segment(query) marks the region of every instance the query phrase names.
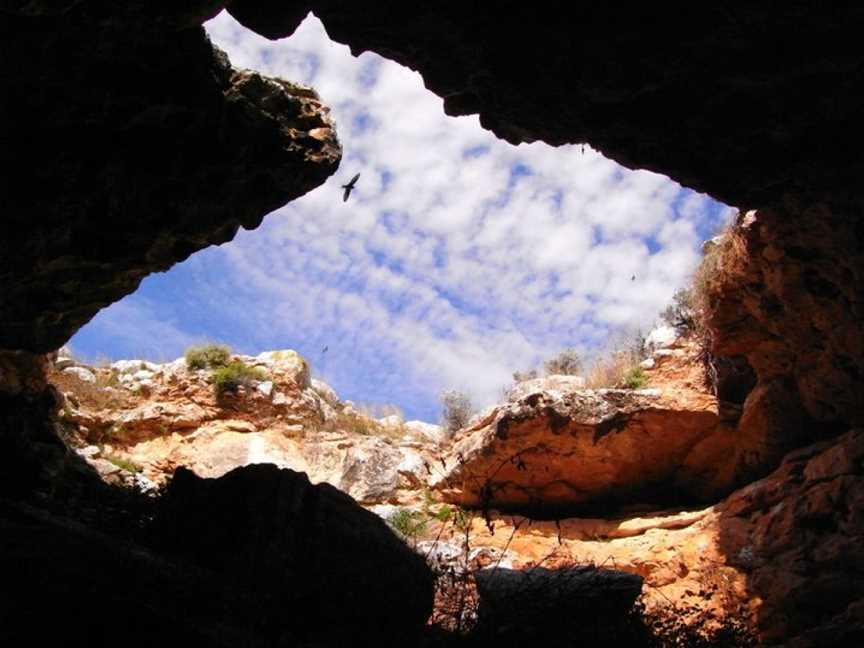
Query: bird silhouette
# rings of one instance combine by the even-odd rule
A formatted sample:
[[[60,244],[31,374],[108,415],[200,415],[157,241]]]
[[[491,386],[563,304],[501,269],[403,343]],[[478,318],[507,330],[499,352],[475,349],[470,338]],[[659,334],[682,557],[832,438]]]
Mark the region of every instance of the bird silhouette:
[[[635,281],[635,277],[636,279],[635,275],[632,275],[631,277],[631,281]]]
[[[356,183],[360,176],[360,173],[357,173],[348,183],[341,186],[344,190],[343,198],[343,202],[347,201],[348,198],[351,192],[355,187]]]
[[[327,352],[329,347],[328,345],[325,345],[322,350],[321,353],[323,354]]]

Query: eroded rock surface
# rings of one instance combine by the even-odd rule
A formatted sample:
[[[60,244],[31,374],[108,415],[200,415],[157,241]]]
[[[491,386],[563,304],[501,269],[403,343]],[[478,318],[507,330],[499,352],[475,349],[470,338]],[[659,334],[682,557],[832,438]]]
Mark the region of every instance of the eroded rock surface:
[[[112,458],[124,467],[137,466],[142,477],[158,485],[169,479],[177,467],[187,467],[202,477],[218,477],[242,465],[268,463],[306,473],[314,483],[328,482],[368,505],[417,499],[417,493],[426,485],[438,453],[439,426],[406,421],[394,416],[376,419],[357,411],[322,380],[311,380],[309,364],[292,349],[233,357],[263,372],[262,379],[236,393],[216,398],[209,370],[190,370],[182,358],[164,365],[140,360],[123,360],[102,368],[79,365],[73,368],[98,377],[98,386],[55,370],[52,376],[64,398],[60,419],[70,430],[80,453],[104,475],[111,469]],[[120,476],[131,484],[134,476],[125,473]]]
[[[607,389],[580,389],[570,377],[554,376],[522,382],[511,391],[510,399],[470,427],[459,432],[448,449],[445,470],[433,481],[446,500],[468,506],[552,513],[619,503],[668,503],[716,497],[732,489],[735,476],[727,451],[735,442],[735,429],[719,420],[716,401],[703,386],[682,379],[698,372],[692,344],[684,348],[664,349],[657,353],[654,366],[645,373],[658,379],[643,390]],[[673,389],[670,377],[680,382]]]

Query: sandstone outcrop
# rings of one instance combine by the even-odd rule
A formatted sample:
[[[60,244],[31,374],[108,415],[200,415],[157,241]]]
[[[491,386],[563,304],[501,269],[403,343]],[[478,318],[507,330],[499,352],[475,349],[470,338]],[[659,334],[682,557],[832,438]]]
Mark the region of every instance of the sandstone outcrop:
[[[94,376],[95,386],[77,376],[67,378],[66,370],[51,374],[64,399],[60,417],[86,458],[110,482],[163,484],[180,465],[203,477],[219,477],[242,465],[268,463],[306,473],[314,483],[328,482],[367,505],[414,500],[428,481],[441,433],[438,426],[417,422],[406,423],[396,416],[378,420],[358,412],[323,381],[311,379],[308,363],[292,349],[233,357],[264,372],[264,379],[234,394],[216,398],[208,370],[190,370],[182,358],[164,365],[140,360],[116,361],[106,368],[75,366]],[[141,471],[137,476],[128,474],[132,465]]]
[[[763,392],[783,390],[775,399],[763,393],[762,399],[778,408],[804,408],[797,414],[798,424],[786,427],[787,420],[776,426],[776,434],[813,440],[833,425],[860,425],[864,420],[864,392],[861,385],[864,367],[864,247],[859,228],[847,215],[816,207],[800,210],[794,223],[786,210],[761,210],[740,215],[735,228],[706,255],[711,267],[706,274],[710,326],[713,332],[713,351],[720,356],[745,355],[759,378]]]
[[[645,373],[657,387],[640,390],[608,389],[580,389],[571,377],[555,376],[525,381],[511,390],[509,400],[456,436],[446,455],[446,467],[433,483],[447,501],[474,507],[529,511],[546,515],[623,503],[659,505],[716,498],[733,488],[736,475],[728,453],[736,442],[735,430],[719,419],[716,400],[701,384],[686,384],[681,377],[699,371],[692,344],[684,348],[657,350],[654,368]],[[671,375],[680,381],[673,389],[669,379]]]

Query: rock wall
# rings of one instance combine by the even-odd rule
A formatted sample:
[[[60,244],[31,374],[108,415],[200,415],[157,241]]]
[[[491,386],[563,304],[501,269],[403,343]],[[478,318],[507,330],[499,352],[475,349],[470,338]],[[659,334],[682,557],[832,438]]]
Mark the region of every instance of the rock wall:
[[[0,77],[4,90],[0,103],[0,164],[5,172],[0,194],[4,215],[4,234],[0,241],[0,348],[46,352],[57,348],[102,308],[135,290],[147,273],[164,270],[206,246],[231,240],[240,226],[255,228],[267,213],[319,186],[337,168],[342,153],[328,111],[312,89],[232,68],[225,54],[211,46],[199,23],[218,10],[218,2],[203,2],[156,8],[142,2],[14,3],[0,6],[0,51],[5,62]],[[46,5],[61,16],[36,10]]]

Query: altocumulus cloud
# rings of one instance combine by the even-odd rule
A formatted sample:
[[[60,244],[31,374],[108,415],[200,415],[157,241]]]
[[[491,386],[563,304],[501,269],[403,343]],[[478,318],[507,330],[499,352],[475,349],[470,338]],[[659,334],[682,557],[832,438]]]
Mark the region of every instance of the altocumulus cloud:
[[[476,117],[445,117],[440,99],[425,90],[420,75],[368,52],[352,58],[347,47],[330,42],[321,23],[311,15],[290,39],[274,43],[250,33],[224,13],[206,25],[213,42],[228,52],[234,64],[314,86],[332,110],[345,153],[340,171],[322,187],[270,215],[256,232],[241,232],[232,243],[203,251],[164,275],[146,279],[140,291],[101,313],[72,341],[78,350],[122,355],[147,346],[131,344],[128,332],[161,343],[161,355],[177,355],[189,339],[222,339],[247,352],[291,345],[310,358],[315,373],[332,383],[343,397],[366,402],[396,402],[411,416],[435,419],[438,391],[448,386],[470,391],[479,406],[495,400],[515,369],[531,367],[566,345],[595,350],[618,330],[650,327],[677,287],[683,285],[698,262],[701,243],[731,210],[658,174],[627,170],[585,146],[507,145],[482,129]],[[358,171],[362,176],[348,203],[342,203],[340,186]]]

